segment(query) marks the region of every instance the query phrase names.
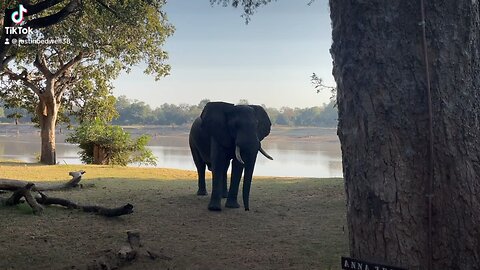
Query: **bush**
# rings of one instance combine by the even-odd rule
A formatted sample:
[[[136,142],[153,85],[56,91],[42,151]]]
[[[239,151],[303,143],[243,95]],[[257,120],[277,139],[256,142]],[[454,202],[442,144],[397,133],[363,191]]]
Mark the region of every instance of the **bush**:
[[[132,139],[129,133],[125,132],[121,127],[107,124],[99,120],[95,120],[90,122],[85,122],[76,128],[74,132],[70,134],[66,140],[67,142],[79,144],[79,148],[83,149],[79,152],[82,162],[89,164],[105,164],[126,166],[131,163],[135,163],[151,165],[156,165],[157,160],[151,151],[145,147],[151,138],[145,134],[134,140]]]

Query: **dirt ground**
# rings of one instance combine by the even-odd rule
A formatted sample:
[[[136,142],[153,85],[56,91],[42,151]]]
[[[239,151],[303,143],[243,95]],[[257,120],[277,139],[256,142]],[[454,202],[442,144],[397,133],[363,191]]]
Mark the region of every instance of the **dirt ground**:
[[[340,256],[348,254],[347,241],[343,181],[339,179],[273,178],[255,178],[252,187],[249,213],[241,209],[225,209],[220,212],[208,212],[207,207],[209,197],[199,197],[195,195],[196,189],[195,173],[177,170],[127,168],[88,166],[83,182],[96,184],[93,188],[47,193],[60,197],[67,197],[77,202],[88,204],[98,204],[113,207],[129,203],[135,206],[133,214],[116,218],[108,218],[86,213],[49,206],[42,216],[34,216],[28,206],[0,207],[2,222],[0,229],[0,269],[82,269],[106,253],[118,250],[126,241],[126,230],[139,230],[144,246],[166,257],[155,260],[140,260],[122,269],[340,269]],[[35,179],[66,179],[66,171],[84,168],[86,166],[35,166],[11,163],[0,163],[0,178]]]

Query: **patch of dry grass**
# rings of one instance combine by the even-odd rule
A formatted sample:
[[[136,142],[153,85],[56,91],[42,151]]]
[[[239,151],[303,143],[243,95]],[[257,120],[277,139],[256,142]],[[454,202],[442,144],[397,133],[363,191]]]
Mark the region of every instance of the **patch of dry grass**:
[[[140,231],[144,243],[155,251],[171,257],[171,261],[160,260],[133,264],[125,269],[339,269],[340,256],[348,254],[345,227],[345,206],[342,179],[268,178],[254,179],[251,195],[251,211],[246,212],[242,209],[225,209],[219,213],[207,211],[208,198],[196,196],[196,176],[194,172],[170,169],[130,168],[103,166],[45,166],[14,163],[0,163],[0,178],[40,180],[66,180],[70,178],[66,172],[81,169],[86,170],[85,180],[95,184],[95,188],[48,193],[53,196],[66,197],[81,203],[100,204],[113,207],[129,202],[135,206],[135,212],[131,215],[110,219],[81,212],[53,207],[47,208],[43,216],[33,216],[28,206],[0,207],[2,222],[0,229],[0,269],[71,269],[72,265],[80,268],[100,255],[106,250],[119,248],[125,241],[127,230],[135,229]]]
[[[86,179],[110,178],[113,179],[118,178],[136,180],[161,180],[196,179],[196,172],[184,170],[165,168],[153,168],[110,166],[86,165],[62,165],[50,166],[38,164],[26,163],[11,161],[0,162],[0,178],[4,178],[20,180],[49,181],[67,180],[71,178],[67,173],[71,171],[85,170],[87,172]]]

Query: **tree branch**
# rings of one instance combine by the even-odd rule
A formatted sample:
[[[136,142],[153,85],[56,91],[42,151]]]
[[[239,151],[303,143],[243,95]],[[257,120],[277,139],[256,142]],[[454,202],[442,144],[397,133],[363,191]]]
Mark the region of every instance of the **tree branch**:
[[[36,58],[34,62],[34,66],[38,68],[38,70],[48,79],[50,79],[55,75],[48,69],[47,64],[44,55],[40,55],[40,53],[37,53]]]
[[[37,18],[27,21],[24,27],[31,27],[35,29],[47,27],[58,23],[62,21],[70,15],[80,10],[81,4],[81,0],[70,0],[70,2],[63,8],[59,11],[53,14],[43,17]],[[37,14],[67,0],[45,0],[36,4],[31,5],[29,1],[22,1],[29,12],[28,11],[27,17]],[[0,70],[4,68],[5,64],[3,62],[10,49],[13,46],[10,44],[5,44],[6,37],[11,38],[13,35],[7,35],[4,30],[0,38]],[[14,25],[11,19],[11,14],[16,10],[12,9],[5,9],[3,17],[0,23],[2,27],[9,27]]]
[[[96,2],[100,4],[103,7],[109,11],[113,14],[118,18],[121,18],[116,11],[109,6],[101,0],[96,0]]]
[[[57,103],[61,103],[61,99],[65,92],[69,87],[70,86],[76,83],[78,80],[79,79],[74,76],[66,76],[65,74],[65,77],[63,76],[58,80],[56,86],[56,90],[59,90],[55,93],[55,97],[57,101]]]
[[[35,4],[24,4],[24,7],[28,10],[27,17],[33,15],[34,15],[43,11],[60,3],[66,1],[64,0],[46,0]]]
[[[80,0],[71,0],[65,7],[58,12],[48,16],[38,18],[28,21],[25,25],[25,27],[40,28],[48,27],[49,26],[60,22],[69,16],[69,15],[78,11],[80,6]]]
[[[18,189],[14,192],[10,198],[6,199],[2,199],[2,204],[3,204],[7,206],[11,206],[16,205],[22,202],[20,198],[24,197],[26,201],[30,206],[35,214],[38,215],[42,214],[43,210],[43,208],[40,204],[34,197],[31,192],[35,190],[35,184],[31,183],[26,183],[24,186]]]
[[[13,55],[10,55],[4,58],[2,64],[1,62],[1,66],[2,68],[7,66],[9,62],[15,58],[15,54],[11,54]]]
[[[63,59],[64,59],[63,51],[62,50],[57,48],[58,47],[54,47],[53,49],[55,52],[58,58],[58,59],[60,66],[63,66],[65,64]]]
[[[32,90],[32,91],[38,95],[42,94],[41,93],[40,89],[31,81],[27,78],[27,74],[24,72],[21,74],[17,74],[14,72],[5,67],[4,70],[4,74],[6,74],[11,78],[9,79],[20,81],[26,86]]]
[[[11,47],[11,45],[6,45],[5,43],[6,37],[5,30],[4,33],[0,39],[0,64],[3,66],[0,66],[0,70],[4,68],[5,66],[3,63],[7,56],[7,54],[9,50]]]
[[[35,187],[36,186],[32,183],[28,183],[25,187],[23,193],[24,198],[33,210],[34,214],[39,215],[41,215],[43,212],[43,208],[37,201],[34,197],[31,192]]]
[[[80,62],[83,58],[83,54],[81,51],[79,54],[72,59],[66,64],[64,65],[54,74],[53,75],[54,78],[57,78],[72,67],[76,64]]]

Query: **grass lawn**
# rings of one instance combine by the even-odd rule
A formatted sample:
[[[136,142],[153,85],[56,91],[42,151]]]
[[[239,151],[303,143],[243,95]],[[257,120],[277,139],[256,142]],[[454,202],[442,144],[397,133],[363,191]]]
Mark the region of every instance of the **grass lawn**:
[[[342,179],[326,179],[262,177],[253,178],[249,213],[241,209],[225,209],[221,212],[208,212],[207,207],[209,197],[196,196],[196,172],[171,169],[131,168],[105,166],[69,165],[45,166],[12,162],[0,162],[0,178],[40,181],[51,180],[69,180],[68,172],[82,169],[86,171],[82,183],[94,183],[96,187],[79,190],[48,192],[51,196],[64,197],[83,204],[97,204],[114,207],[129,203],[135,206],[133,214],[115,218],[109,218],[57,207],[48,207],[42,216],[34,216],[27,205],[12,207],[0,207],[2,222],[0,229],[0,269],[81,269],[109,250],[118,250],[126,241],[126,230],[139,230],[143,243],[155,252],[168,256],[172,260],[141,261],[121,269],[340,269],[340,255],[348,255],[344,196]]]

